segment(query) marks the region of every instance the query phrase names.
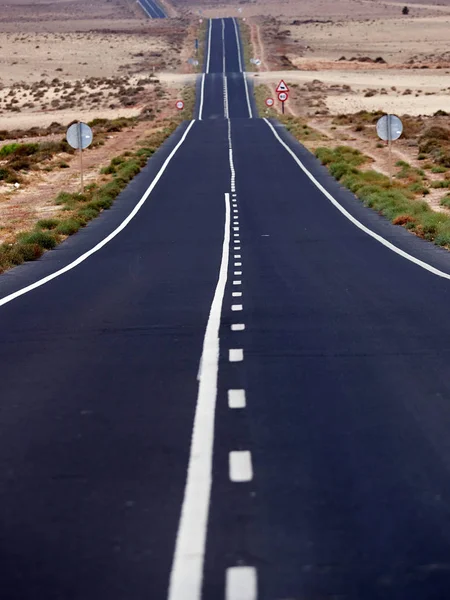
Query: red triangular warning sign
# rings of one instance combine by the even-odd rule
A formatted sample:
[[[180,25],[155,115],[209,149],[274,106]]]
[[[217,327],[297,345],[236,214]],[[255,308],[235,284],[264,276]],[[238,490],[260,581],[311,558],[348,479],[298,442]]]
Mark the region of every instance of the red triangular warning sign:
[[[277,94],[278,93],[281,92],[289,92],[289,89],[287,85],[284,81],[285,80],[281,80],[278,85],[276,89]]]

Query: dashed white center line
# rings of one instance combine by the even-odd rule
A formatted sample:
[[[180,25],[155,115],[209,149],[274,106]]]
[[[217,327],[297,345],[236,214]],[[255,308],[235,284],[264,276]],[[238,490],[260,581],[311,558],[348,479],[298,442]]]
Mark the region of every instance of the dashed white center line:
[[[229,454],[229,477],[232,482],[247,482],[252,480],[253,476],[252,459],[250,451],[231,451]]]
[[[233,213],[237,213],[239,211],[237,209],[233,209]]]
[[[235,262],[234,265],[236,267],[240,267],[242,266],[242,262]]]
[[[242,275],[242,271],[234,271],[234,275],[237,276],[238,276]]]
[[[243,305],[241,304],[234,304],[236,305],[232,305],[231,309],[236,312],[238,311],[242,311],[243,309]]]
[[[239,246],[234,246],[234,250],[236,251],[240,251],[241,249],[241,247]]]
[[[230,349],[229,352],[229,361],[232,362],[239,362],[243,361],[244,356],[243,355],[243,349]]]
[[[257,600],[257,573],[255,567],[245,566],[234,566],[236,567],[231,567],[226,570],[225,600]]]
[[[242,283],[242,281],[240,280],[234,280],[233,283],[233,285],[241,285]]]
[[[241,257],[241,255],[237,254],[235,254],[234,257],[236,259],[240,259]]]
[[[231,326],[231,330],[234,331],[241,331],[245,330],[245,324],[232,324]]]
[[[239,226],[234,226],[233,229],[235,231],[239,231]]]
[[[234,297],[240,297],[242,296],[242,292],[233,292],[232,295]]]
[[[238,409],[245,408],[246,404],[246,398],[244,389],[229,389],[228,392],[228,405],[230,409]]]

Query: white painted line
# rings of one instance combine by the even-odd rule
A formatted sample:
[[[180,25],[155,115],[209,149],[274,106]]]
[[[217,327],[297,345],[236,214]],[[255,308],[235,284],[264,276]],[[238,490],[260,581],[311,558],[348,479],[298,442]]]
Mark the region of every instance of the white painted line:
[[[233,215],[233,219],[236,220],[239,218],[237,215]]]
[[[234,409],[238,409],[245,408],[246,404],[246,398],[244,389],[229,389],[228,392],[228,404],[229,408]]]
[[[256,568],[249,566],[234,566],[236,567],[231,567],[226,570],[225,596],[225,600],[257,600],[257,573]]]
[[[243,305],[239,304],[235,304],[237,305],[232,305],[231,309],[233,310],[231,311],[242,311],[243,309]]]
[[[264,120],[271,129],[275,137],[288,152],[306,175],[333,205],[349,220],[357,227],[386,247],[404,258],[435,275],[450,280],[450,275],[417,258],[402,250],[387,240],[364,225],[354,217],[326,190],[303,164],[291,149],[280,137],[273,126],[265,117]]]
[[[154,17],[140,1],[141,0],[137,0],[138,2],[138,3],[148,16],[153,19]]]
[[[230,349],[229,352],[229,361],[232,362],[239,362],[243,361],[243,350],[241,349]]]
[[[242,292],[232,292],[232,296],[235,297],[242,297]]]
[[[231,326],[231,330],[234,331],[240,331],[245,330],[245,324],[232,324]]]
[[[241,247],[239,246],[234,246],[234,250],[236,251],[240,251]]]
[[[229,454],[229,477],[232,482],[247,482],[253,480],[253,473],[251,453],[248,451],[231,451]]]
[[[210,64],[211,48],[211,39],[212,25],[212,21],[213,20],[209,19],[209,26],[208,45],[207,56],[206,73],[209,73]]]
[[[228,93],[227,78],[225,74],[223,76],[224,96],[224,117],[225,119],[229,119],[229,110],[228,97]],[[232,188],[234,187],[232,184]]]
[[[230,234],[230,215],[229,194],[225,194],[225,217],[221,264],[217,283],[204,336],[199,375],[199,386],[192,434],[187,477],[170,578],[168,600],[197,600],[201,598],[206,535],[209,511],[212,476],[212,464],[214,440],[214,426],[218,377],[218,363],[220,350],[219,333],[223,301],[227,280]]]
[[[242,262],[235,262],[234,265],[236,267],[240,267],[242,266]]]
[[[242,275],[242,271],[234,271],[234,275],[237,276],[238,276]]]
[[[107,244],[119,234],[131,221],[139,211],[157,184],[173,157],[185,140],[195,121],[192,121],[177,144],[164,162],[161,168],[144,194],[134,208],[118,227],[114,230],[105,238],[92,248],[64,267],[30,285],[23,288],[0,299],[0,307],[23,295],[49,282],[76,267]]]
[[[241,255],[239,254],[235,254],[234,257],[236,259],[240,259],[241,257]]]
[[[244,71],[243,75],[245,88],[246,94],[247,103],[249,114],[249,118],[253,118],[253,115],[250,100],[248,87],[247,76],[247,75]]]
[[[234,228],[233,226],[233,231],[239,231],[239,226],[235,226]]]
[[[241,51],[239,38],[237,26],[235,18],[233,18],[233,22],[235,31],[236,41],[238,53],[239,65],[239,70],[242,74],[243,69],[242,68]]]
[[[227,73],[226,72],[226,62],[225,43],[225,34],[224,36],[225,28],[225,24],[224,19],[221,19],[222,31],[222,41],[223,61],[223,74]]]
[[[233,213],[238,213],[238,210],[237,209],[233,209]]]
[[[236,238],[239,238],[239,233],[235,233],[232,235]]]
[[[202,75],[201,90],[200,99],[199,116],[199,120],[202,120],[203,107],[204,101],[204,94],[205,78],[205,74]]]
[[[242,283],[242,281],[240,280],[235,280],[234,282],[233,280],[233,285],[241,285]]]

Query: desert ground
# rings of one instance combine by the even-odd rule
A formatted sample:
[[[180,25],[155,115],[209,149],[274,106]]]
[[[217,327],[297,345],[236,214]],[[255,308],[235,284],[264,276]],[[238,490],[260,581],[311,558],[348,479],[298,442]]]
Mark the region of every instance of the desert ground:
[[[94,127],[94,144],[84,152],[84,180],[87,185],[107,181],[108,176],[100,173],[113,158],[137,150],[142,141],[159,135],[163,138],[183,116],[190,117],[196,68],[187,63],[193,53],[194,39],[200,35],[199,20],[180,17],[170,3],[162,0],[171,19],[150,20],[134,1],[128,0],[97,0],[93,3],[83,1],[75,3],[63,0],[28,2],[17,0],[0,0],[0,243],[11,243],[20,231],[29,230],[38,219],[55,216],[62,207],[55,205],[55,197],[62,191],[73,193],[79,189],[79,157],[63,149],[54,150],[63,141],[68,124],[78,120],[90,123],[107,119],[109,124]],[[14,144],[39,144],[42,149],[40,163],[24,155],[14,162],[6,152]],[[180,113],[174,105],[179,98],[188,99],[185,112]]]

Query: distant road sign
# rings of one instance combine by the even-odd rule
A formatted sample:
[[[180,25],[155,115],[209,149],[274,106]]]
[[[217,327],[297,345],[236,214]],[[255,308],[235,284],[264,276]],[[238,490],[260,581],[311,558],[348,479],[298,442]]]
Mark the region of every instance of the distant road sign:
[[[184,106],[184,102],[182,100],[178,100],[176,103],[176,108],[179,110],[183,110]]]
[[[265,102],[268,107],[272,107],[274,105],[274,101],[273,98],[267,98],[265,101]]]
[[[278,93],[281,92],[289,92],[289,89],[287,85],[284,81],[285,80],[281,80],[278,85],[276,89],[277,94]]]
[[[256,59],[255,58],[254,63],[256,66],[260,66],[261,65],[261,61],[260,59]]]
[[[280,92],[279,91],[278,96],[279,101],[283,103],[288,100],[288,93],[286,92]]]
[[[388,114],[390,115],[385,115],[378,120],[376,128],[378,136],[385,141],[394,141],[398,139],[401,135],[403,131],[403,125],[401,120],[397,116]]]
[[[71,125],[68,129],[66,133],[66,137],[67,141],[72,148],[77,149],[84,149],[88,147],[92,142],[93,138],[93,133],[91,128],[85,123],[79,122]]]

